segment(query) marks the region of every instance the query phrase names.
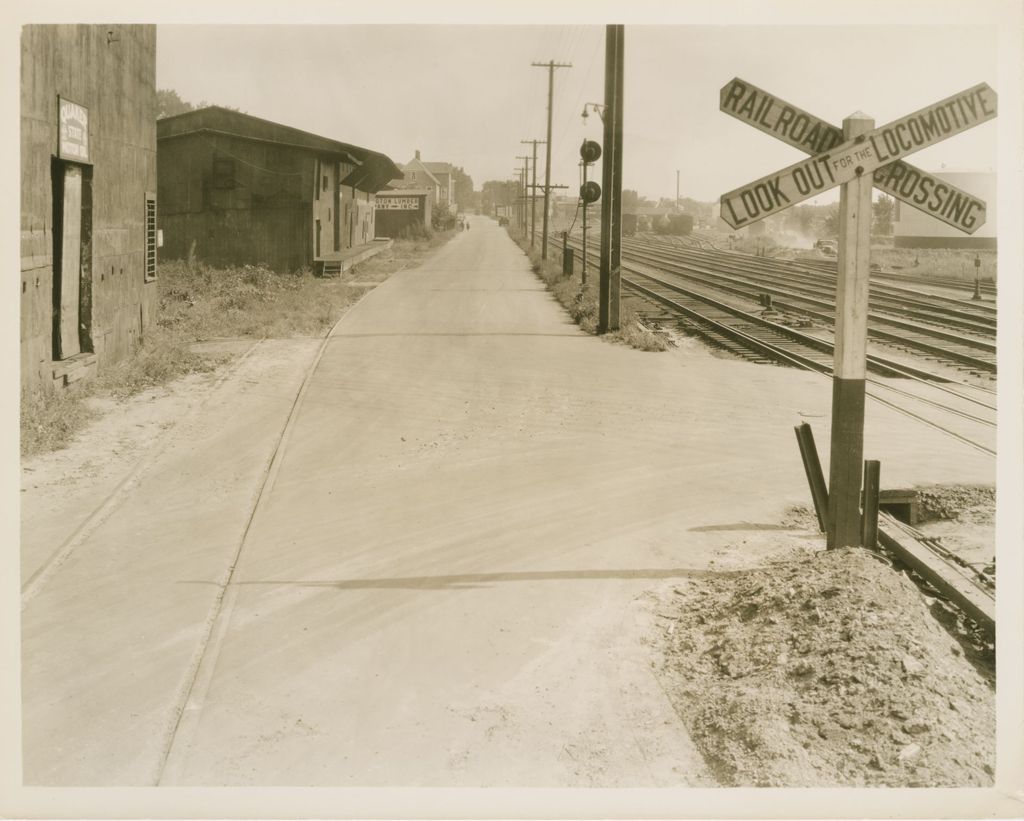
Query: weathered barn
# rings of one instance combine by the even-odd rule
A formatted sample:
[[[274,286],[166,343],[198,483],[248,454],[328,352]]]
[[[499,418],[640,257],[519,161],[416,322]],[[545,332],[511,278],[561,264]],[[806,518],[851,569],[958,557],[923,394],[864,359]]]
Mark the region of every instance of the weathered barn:
[[[375,224],[376,236],[380,238],[396,238],[420,232],[431,227],[431,211],[432,193],[425,189],[403,189],[377,192],[375,204]]]
[[[168,258],[194,257],[214,265],[265,264],[278,271],[294,271],[308,266],[319,272],[335,267],[355,249],[374,241],[374,192],[402,172],[383,154],[217,106],[213,106],[165,118],[157,122],[159,170],[157,191],[161,202],[160,225],[164,239],[163,255]]]
[[[997,244],[996,234],[997,220],[996,202],[997,198],[996,174],[988,172],[944,171],[932,172],[932,176],[950,183],[966,192],[984,200],[986,207],[986,222],[969,235],[952,226],[897,199],[895,205],[894,247],[931,248],[979,248],[995,249]],[[962,209],[971,205],[957,197],[950,197],[948,203],[949,209]]]
[[[66,386],[123,358],[140,342],[154,318],[156,302],[156,150],[155,25],[27,25],[21,34],[21,385],[26,394]]]

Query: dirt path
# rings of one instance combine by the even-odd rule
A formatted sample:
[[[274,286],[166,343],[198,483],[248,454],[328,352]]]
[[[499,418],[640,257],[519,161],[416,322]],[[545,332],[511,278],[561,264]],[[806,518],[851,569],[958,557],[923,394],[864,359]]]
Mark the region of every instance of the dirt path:
[[[754,566],[764,556],[752,534],[789,528],[794,539],[809,536],[800,525],[780,525],[785,509],[807,496],[791,426],[808,419],[824,440],[830,396],[814,376],[716,359],[694,346],[659,355],[632,351],[580,334],[529,271],[524,258],[496,224],[480,219],[423,265],[393,277],[360,302],[339,324],[286,430],[284,426],[314,348],[267,350],[211,392],[193,427],[183,424],[113,513],[89,533],[28,601],[24,610],[26,781],[39,784],[503,786],[690,786],[715,783],[653,671],[648,638],[658,617],[652,587],[713,572],[722,561]],[[991,482],[992,465],[983,456],[913,429],[903,416],[869,411],[866,455],[883,458],[891,482]],[[26,525],[26,567],[41,567],[64,531],[50,535],[59,485],[43,482]]]

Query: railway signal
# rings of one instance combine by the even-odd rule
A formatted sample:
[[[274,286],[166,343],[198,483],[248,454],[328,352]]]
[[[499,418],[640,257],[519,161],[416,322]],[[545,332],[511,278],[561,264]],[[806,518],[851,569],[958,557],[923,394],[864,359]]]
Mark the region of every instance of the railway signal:
[[[601,145],[594,141],[585,139],[582,144],[580,150],[580,156],[586,164],[592,164],[601,157]]]
[[[824,151],[842,142],[842,129],[835,126],[738,78],[734,78],[720,90],[720,110],[811,155]],[[875,170],[873,180],[874,187],[970,235],[987,222],[986,203],[981,199],[904,161],[900,160]]]
[[[600,198],[601,192],[599,184],[594,181],[586,181],[580,188],[580,197],[583,201],[585,205],[594,203]]]
[[[922,174],[901,160],[906,156],[996,117],[997,95],[985,82],[877,128],[871,118],[859,112],[845,119],[841,131],[735,78],[720,91],[720,109],[795,146],[813,156],[721,196],[721,217],[734,228],[753,223],[836,186],[841,186],[839,246],[838,250],[830,470],[827,545],[831,548],[862,545],[863,537],[860,506],[863,448],[871,206],[871,185],[881,180],[881,187],[904,200],[907,195],[899,182],[911,172]],[[984,203],[968,195],[951,205],[945,200],[935,207],[939,218],[969,233],[984,216]],[[910,202],[916,207],[926,203]]]
[[[590,165],[600,158],[602,152],[599,144],[595,141],[583,139],[580,149],[582,176],[582,184],[580,188],[580,199],[582,203],[582,249],[581,272],[581,287],[585,286],[587,281],[587,229],[588,205],[595,202],[600,198],[601,192],[600,186],[596,182],[587,180],[587,170]]]

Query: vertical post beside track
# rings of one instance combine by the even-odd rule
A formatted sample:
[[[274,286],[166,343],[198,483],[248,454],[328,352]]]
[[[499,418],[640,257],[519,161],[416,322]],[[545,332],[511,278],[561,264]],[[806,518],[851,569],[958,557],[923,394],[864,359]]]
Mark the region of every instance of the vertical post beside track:
[[[876,549],[878,540],[878,526],[880,487],[880,462],[876,460],[864,460],[864,480],[863,525],[862,538],[864,547],[870,549]]]
[[[824,532],[827,528],[828,500],[828,492],[815,443],[812,430],[809,424],[805,422],[794,428],[811,494],[820,531]]]
[[[834,355],[827,548],[860,546],[862,537],[860,506],[864,424],[867,328],[872,175],[858,168],[856,177],[841,186],[839,239],[836,294],[835,347]],[[852,140],[874,129],[873,119],[859,112],[845,119],[843,125],[843,140]]]

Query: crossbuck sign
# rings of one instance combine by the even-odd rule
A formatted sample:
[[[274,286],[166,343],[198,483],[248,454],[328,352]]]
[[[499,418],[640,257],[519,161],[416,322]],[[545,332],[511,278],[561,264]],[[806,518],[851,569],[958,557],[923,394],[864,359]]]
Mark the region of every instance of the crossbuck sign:
[[[874,183],[898,198],[970,234],[985,221],[985,202],[902,162],[901,158],[996,117],[996,94],[985,82],[848,141],[842,141],[842,131],[773,97],[751,85],[735,78],[721,90],[720,109],[814,156],[721,196],[721,217],[734,229],[755,222],[871,171]]]
[[[904,162],[904,157],[996,117],[996,92],[983,83],[876,129],[872,119],[858,112],[845,120],[842,130],[737,78],[720,91],[721,110],[805,152],[811,157],[721,196],[721,217],[735,229],[750,224],[837,186],[841,186],[839,243],[837,265],[830,474],[828,487],[827,544],[829,548],[861,545],[870,529],[860,512],[865,392],[872,185],[969,234],[986,221],[985,202]]]

